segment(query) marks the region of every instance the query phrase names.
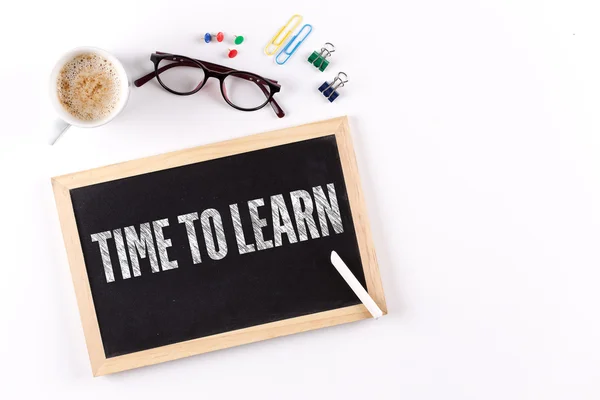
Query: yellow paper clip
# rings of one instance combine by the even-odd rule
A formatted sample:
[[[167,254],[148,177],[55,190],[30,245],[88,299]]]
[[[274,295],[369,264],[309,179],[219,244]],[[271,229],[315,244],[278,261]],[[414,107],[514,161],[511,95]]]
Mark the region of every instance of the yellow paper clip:
[[[273,37],[269,43],[265,47],[264,51],[266,55],[271,56],[275,54],[282,45],[286,42],[289,37],[302,21],[303,17],[301,15],[295,14],[289,20]],[[271,51],[272,46],[275,48]]]

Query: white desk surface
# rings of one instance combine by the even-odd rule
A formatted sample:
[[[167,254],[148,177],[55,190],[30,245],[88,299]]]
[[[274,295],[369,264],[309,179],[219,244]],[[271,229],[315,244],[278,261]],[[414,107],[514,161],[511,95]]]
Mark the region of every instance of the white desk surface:
[[[0,63],[2,126],[0,137],[2,274],[0,280],[0,389],[4,398],[119,399],[242,399],[598,399],[600,395],[600,156],[600,30],[597,0],[428,0],[408,2],[318,1],[113,1],[52,1],[6,3],[0,28],[3,59]],[[110,376],[92,379],[50,184],[51,176],[346,114],[349,115],[390,313],[378,321],[365,321],[258,343]],[[214,82],[193,97],[178,97],[165,92],[154,82],[133,91],[126,112],[107,126],[87,131],[74,128],[52,149],[44,138],[52,118],[47,92],[49,71],[62,52],[79,45],[97,45],[118,55],[133,79],[151,70],[149,54],[156,50],[176,52],[260,73],[281,81],[284,89],[278,97],[289,116],[278,120],[270,109],[244,114],[225,105]],[[294,13],[301,13],[316,29],[287,66],[277,66],[261,52],[268,39]],[[225,59],[225,44],[204,44],[200,38],[208,30],[247,35],[236,60]],[[351,79],[334,104],[327,103],[316,88],[342,69]],[[338,48],[327,71],[319,73],[304,60],[308,54],[330,40]]]

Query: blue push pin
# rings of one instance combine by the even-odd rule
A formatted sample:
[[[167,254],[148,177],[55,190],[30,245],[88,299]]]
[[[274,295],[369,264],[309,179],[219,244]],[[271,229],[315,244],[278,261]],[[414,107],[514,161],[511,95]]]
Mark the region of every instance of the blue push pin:
[[[345,85],[348,81],[347,75],[343,72],[340,72],[336,77],[331,84],[327,82],[325,82],[319,87],[319,91],[330,101],[328,102],[333,102],[339,95],[337,90]]]

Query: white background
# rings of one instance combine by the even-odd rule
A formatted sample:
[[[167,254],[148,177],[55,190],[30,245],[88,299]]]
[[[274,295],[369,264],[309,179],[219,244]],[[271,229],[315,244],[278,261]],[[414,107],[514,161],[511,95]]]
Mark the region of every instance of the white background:
[[[262,2],[258,1],[76,1],[13,2],[2,6],[0,75],[2,126],[0,133],[0,252],[0,396],[4,398],[127,399],[229,398],[272,399],[598,399],[600,395],[600,251],[600,73],[598,7],[594,0],[432,0],[389,2],[339,1]],[[346,114],[349,115],[389,308],[387,317],[262,342],[100,378],[92,378],[50,183],[51,176]],[[54,148],[45,144],[53,114],[48,101],[48,74],[61,53],[79,45],[95,45],[119,56],[133,79],[151,70],[150,52],[158,50],[181,53],[255,72],[280,80],[284,89],[278,97],[288,116],[278,120],[269,107],[254,113],[241,113],[223,103],[215,81],[193,97],[177,97],[162,90],[155,81],[133,90],[127,110],[109,125],[92,130],[72,129]],[[316,29],[287,65],[280,67],[261,52],[268,39],[294,13],[301,13]],[[205,44],[199,39],[208,30],[247,35],[236,60],[225,59],[226,44]],[[316,88],[342,69],[351,79],[334,104],[327,103]],[[339,48],[324,74],[309,65],[304,58],[328,40]]]

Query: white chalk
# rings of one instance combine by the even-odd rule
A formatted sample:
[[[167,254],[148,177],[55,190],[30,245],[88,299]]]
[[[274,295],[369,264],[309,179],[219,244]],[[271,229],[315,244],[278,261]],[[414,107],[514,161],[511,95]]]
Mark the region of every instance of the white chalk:
[[[331,261],[334,266],[351,288],[375,319],[379,318],[383,315],[382,311],[356,278],[347,266],[335,251],[332,251],[331,256]]]

